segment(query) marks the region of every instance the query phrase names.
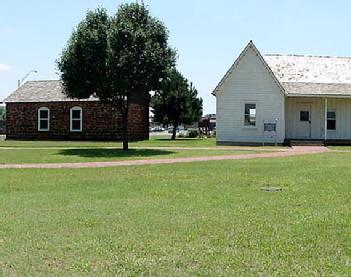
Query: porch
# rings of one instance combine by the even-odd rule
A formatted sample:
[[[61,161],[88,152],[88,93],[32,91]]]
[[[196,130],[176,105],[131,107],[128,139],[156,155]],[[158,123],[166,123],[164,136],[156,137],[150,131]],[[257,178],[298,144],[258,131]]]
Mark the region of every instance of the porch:
[[[321,97],[308,97],[285,97],[285,116],[286,132],[285,136],[287,141],[303,141],[331,143],[338,143],[351,144],[351,98]]]

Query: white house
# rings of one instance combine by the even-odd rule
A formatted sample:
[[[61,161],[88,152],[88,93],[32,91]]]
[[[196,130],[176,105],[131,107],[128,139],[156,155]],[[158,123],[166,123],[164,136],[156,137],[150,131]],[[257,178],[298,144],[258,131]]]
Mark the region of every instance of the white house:
[[[351,57],[308,56],[298,55],[261,55],[251,40],[246,47],[219,83],[213,92],[216,98],[217,128],[217,143],[244,144],[261,144],[263,140],[267,143],[282,143],[292,141],[318,141],[328,143],[351,143]],[[267,132],[275,129],[277,132]]]

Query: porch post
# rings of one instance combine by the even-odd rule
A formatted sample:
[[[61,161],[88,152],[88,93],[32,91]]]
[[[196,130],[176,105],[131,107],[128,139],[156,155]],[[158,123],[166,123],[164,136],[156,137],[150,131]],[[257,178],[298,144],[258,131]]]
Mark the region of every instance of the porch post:
[[[327,118],[328,104],[328,100],[329,99],[325,98],[325,116],[324,120],[325,118],[324,127],[324,140],[326,144],[327,138]]]

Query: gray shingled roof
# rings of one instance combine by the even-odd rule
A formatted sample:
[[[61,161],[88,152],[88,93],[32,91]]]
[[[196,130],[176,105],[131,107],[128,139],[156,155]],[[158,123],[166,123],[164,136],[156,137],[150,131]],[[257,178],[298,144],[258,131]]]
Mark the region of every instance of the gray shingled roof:
[[[295,82],[284,82],[282,84],[286,92],[290,96],[340,96],[338,97],[347,96],[351,96],[351,84],[341,83],[317,83]]]
[[[317,83],[351,83],[351,57],[340,57],[318,56],[285,55],[264,55],[263,57],[273,72],[280,82],[294,82]]]
[[[263,57],[273,72],[284,88],[287,94],[293,96],[351,96],[351,57],[310,56],[292,55],[264,55]]]
[[[51,80],[47,81],[31,81],[27,82],[20,87],[14,92],[10,95],[4,100],[5,103],[16,102],[50,102],[73,101],[97,101],[97,98],[91,97],[88,99],[73,99],[69,98],[64,94],[61,81],[57,80]]]

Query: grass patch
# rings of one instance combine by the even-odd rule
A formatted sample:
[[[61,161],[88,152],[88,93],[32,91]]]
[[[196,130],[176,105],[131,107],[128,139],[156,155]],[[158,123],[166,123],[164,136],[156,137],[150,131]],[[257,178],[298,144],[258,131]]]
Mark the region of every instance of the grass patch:
[[[127,152],[120,149],[102,148],[78,148],[56,149],[52,148],[44,149],[29,149],[25,148],[5,149],[0,149],[0,164],[21,163],[58,163],[81,162],[113,161],[124,160],[151,159],[173,158],[209,156],[220,155],[233,155],[253,153],[261,153],[258,151],[230,150],[212,150],[210,151],[201,149],[185,150],[153,149],[131,149]]]
[[[9,140],[0,141],[0,147],[29,147],[34,148],[51,147],[55,148],[56,147],[94,147],[98,148],[105,147],[113,147],[120,148],[123,144],[120,142],[109,142],[87,141],[23,141]],[[186,139],[180,138],[173,141],[166,136],[153,136],[147,141],[131,142],[130,145],[132,147],[166,147],[170,146],[177,147],[216,147],[216,141],[214,138],[202,139],[198,138],[194,139]]]
[[[351,254],[350,228],[351,224],[350,203],[351,155],[342,153],[327,153],[297,157],[233,161],[206,162],[189,164],[153,165],[134,167],[72,170],[68,169],[54,170],[2,170],[0,186],[0,266],[4,275],[65,276],[79,275],[172,276],[348,276],[350,272]],[[269,185],[283,188],[283,192],[262,192],[260,187]]]
[[[351,146],[328,146],[329,149],[334,150],[344,150],[351,151]]]
[[[0,148],[12,147],[25,148],[66,148],[70,147],[77,148],[105,148],[107,147],[122,148],[122,142],[114,142],[80,141],[26,141],[6,140],[4,141],[0,141]],[[165,136],[152,136],[149,141],[130,142],[130,148],[137,147],[180,147],[199,148],[197,147],[216,148],[216,138],[177,138],[176,140],[172,140]],[[266,149],[272,147],[252,147],[250,148],[257,149],[263,148]],[[279,149],[284,147],[274,147],[275,149]]]

